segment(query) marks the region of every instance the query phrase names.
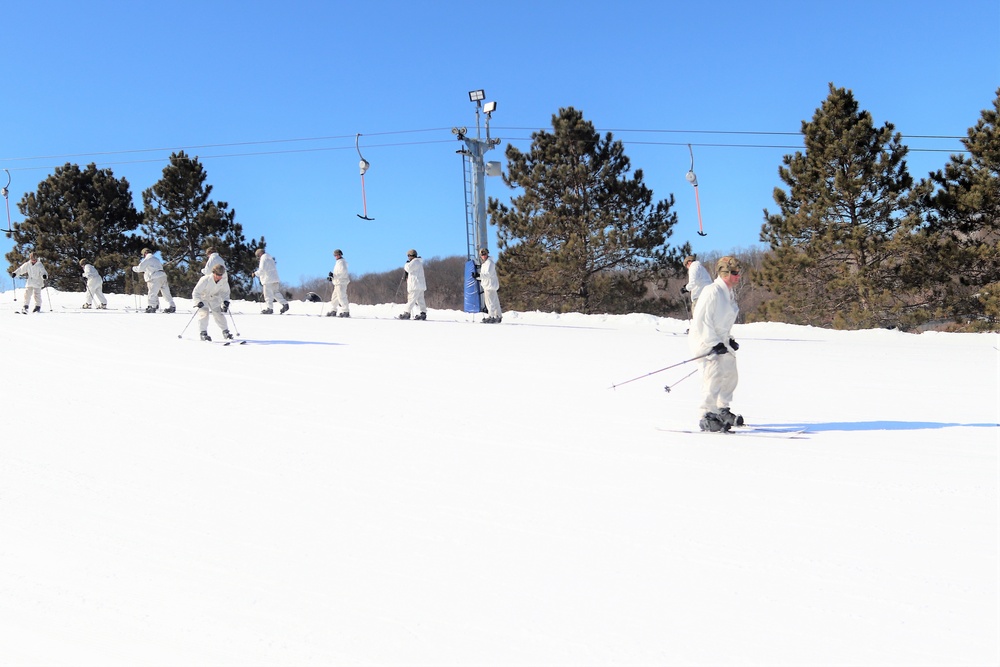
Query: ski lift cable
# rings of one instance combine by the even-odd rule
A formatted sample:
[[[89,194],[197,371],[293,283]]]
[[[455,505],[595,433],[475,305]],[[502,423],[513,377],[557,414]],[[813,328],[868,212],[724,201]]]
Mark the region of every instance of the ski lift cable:
[[[375,219],[367,216],[367,209],[364,178],[366,172],[369,168],[370,164],[363,156],[360,151],[359,140],[361,135],[359,132],[356,136],[356,149],[360,158],[359,166],[361,179],[363,206],[363,214],[358,214],[358,217],[365,220],[373,221]]]
[[[688,145],[691,161],[690,167],[685,177],[688,182],[693,186],[695,194],[699,227],[698,234],[701,236],[708,236],[703,230],[702,217],[700,207],[700,201],[698,191],[698,184],[696,175],[694,171],[694,160],[693,149],[690,143]]]

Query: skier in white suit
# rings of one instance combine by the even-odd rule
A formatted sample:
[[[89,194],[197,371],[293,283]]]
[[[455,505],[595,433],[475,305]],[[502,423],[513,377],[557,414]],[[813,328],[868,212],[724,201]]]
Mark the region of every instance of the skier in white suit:
[[[96,268],[85,259],[81,259],[79,263],[82,267],[82,275],[86,282],[86,287],[87,295],[85,304],[83,306],[84,309],[90,309],[95,300],[98,302],[97,309],[106,309],[107,305],[107,300],[103,293],[103,280]]]

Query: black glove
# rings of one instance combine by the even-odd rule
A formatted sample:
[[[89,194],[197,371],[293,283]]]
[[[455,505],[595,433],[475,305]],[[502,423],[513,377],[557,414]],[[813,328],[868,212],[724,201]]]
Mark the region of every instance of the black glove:
[[[729,346],[733,351],[737,351],[740,347],[738,343],[732,338],[730,338],[729,341]]]
[[[43,280],[47,280],[47,274],[43,274],[43,277],[42,275]]]
[[[728,351],[724,343],[720,342],[713,347],[711,351],[719,355],[726,354]]]
[[[333,280],[333,279],[332,275],[327,277],[327,281],[332,282]]]
[[[474,279],[479,280],[480,278],[480,273],[477,271],[473,271],[472,276]]]
[[[200,309],[204,307],[204,303],[200,301],[195,305],[196,310],[197,309]]]
[[[685,287],[687,286],[682,286],[680,290],[681,295],[682,294],[685,294],[689,292],[689,290]]]
[[[334,275],[332,271],[328,273],[328,277],[331,278],[333,278]]]
[[[228,310],[230,305],[230,301],[227,300],[223,302],[222,311],[223,313],[228,312]]]

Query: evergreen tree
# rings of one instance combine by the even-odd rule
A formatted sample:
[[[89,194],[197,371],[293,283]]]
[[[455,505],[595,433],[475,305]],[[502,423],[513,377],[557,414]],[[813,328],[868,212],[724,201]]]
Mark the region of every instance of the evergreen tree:
[[[666,245],[677,217],[670,210],[674,197],[652,204],[652,191],[644,185],[641,169],[629,176],[631,166],[620,141],[614,141],[610,132],[602,138],[580,112],[570,107],[553,116],[553,132],[534,132],[531,150],[525,154],[510,144],[506,150],[510,170],[503,180],[512,188],[522,188],[523,194],[512,199],[512,208],[489,198],[490,221],[498,227],[500,257],[497,262],[508,308],[590,312],[628,312],[653,305],[644,299],[650,283],[676,271],[682,252]]]
[[[1000,88],[991,108],[982,111],[980,119],[963,140],[969,156],[953,155],[944,170],[933,173],[922,184],[924,192],[921,202],[926,212],[926,224],[915,238],[923,252],[911,266],[913,279],[934,292],[943,314],[954,316],[987,316],[996,321],[996,302],[1000,289],[1000,121]]]
[[[150,188],[143,192],[144,214],[143,230],[152,246],[160,252],[172,290],[179,294],[188,293],[200,278],[207,256],[206,249],[215,246],[229,267],[229,276],[234,298],[242,298],[248,294],[252,285],[252,273],[256,266],[253,253],[264,241],[247,244],[240,224],[235,221],[236,213],[228,207],[228,203],[210,200],[212,186],[206,184],[207,174],[197,157],[190,158],[182,151],[170,156],[170,164],[164,168],[162,178]]]
[[[82,291],[84,287],[79,260],[84,259],[93,264],[105,281],[105,291],[123,293],[130,260],[142,246],[132,233],[140,226],[141,217],[134,204],[129,184],[126,179],[116,179],[110,169],[98,170],[93,162],[81,171],[80,166],[67,163],[39,184],[37,192],[27,194],[17,205],[25,219],[17,225],[12,235],[15,245],[6,257],[14,268],[26,260],[31,251],[36,252],[45,264],[50,284],[62,291]]]
[[[801,123],[806,152],[785,156],[779,176],[788,186],[788,192],[776,187],[773,196],[781,211],[775,214],[764,211],[766,221],[762,228],[761,240],[770,244],[771,251],[764,261],[759,278],[763,287],[777,296],[760,307],[754,318],[841,328],[881,326],[898,323],[907,304],[899,273],[903,250],[894,237],[907,215],[912,215],[912,181],[904,160],[907,150],[889,122],[877,129],[868,111],[860,111],[851,91],[829,85],[830,93],[811,120]]]

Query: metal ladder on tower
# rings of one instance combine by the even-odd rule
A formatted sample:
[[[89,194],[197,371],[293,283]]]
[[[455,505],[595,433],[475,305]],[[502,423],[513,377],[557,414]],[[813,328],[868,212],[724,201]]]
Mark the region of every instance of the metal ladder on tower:
[[[465,210],[467,237],[467,260],[473,260],[477,257],[476,238],[474,204],[472,189],[472,169],[471,158],[465,150],[457,151],[461,156],[463,167]]]

